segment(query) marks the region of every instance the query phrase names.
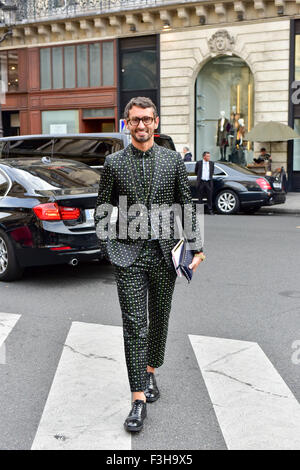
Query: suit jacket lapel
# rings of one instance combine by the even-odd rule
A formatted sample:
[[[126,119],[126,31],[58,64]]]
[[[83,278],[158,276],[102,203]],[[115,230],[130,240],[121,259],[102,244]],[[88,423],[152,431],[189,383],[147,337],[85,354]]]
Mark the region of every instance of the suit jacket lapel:
[[[198,179],[202,179],[202,173],[203,165],[203,161],[202,159],[199,163],[198,172]]]
[[[213,169],[214,165],[212,161],[210,161],[210,179],[214,178],[213,177]]]

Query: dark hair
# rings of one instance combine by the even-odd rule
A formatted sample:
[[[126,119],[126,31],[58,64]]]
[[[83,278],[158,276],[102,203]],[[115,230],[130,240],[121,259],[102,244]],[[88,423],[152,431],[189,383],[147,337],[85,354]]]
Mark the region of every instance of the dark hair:
[[[261,151],[266,151],[266,149],[264,147],[259,150]]]
[[[204,151],[202,155],[203,158],[206,154],[210,154],[210,152],[208,151]]]
[[[145,109],[148,108],[152,108],[153,110],[154,117],[155,119],[158,115],[157,109],[155,105],[150,98],[144,97],[135,97],[130,100],[126,106],[124,112],[124,119],[126,119],[127,120],[129,116],[129,112],[132,107],[135,106]]]

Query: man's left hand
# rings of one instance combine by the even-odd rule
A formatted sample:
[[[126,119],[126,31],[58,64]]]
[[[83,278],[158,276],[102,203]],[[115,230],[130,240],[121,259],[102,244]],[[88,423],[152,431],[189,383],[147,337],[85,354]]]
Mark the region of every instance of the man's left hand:
[[[189,266],[189,268],[193,270],[193,272],[195,272],[197,268],[200,264],[200,263],[204,261],[201,257],[197,256],[194,256],[192,262]]]

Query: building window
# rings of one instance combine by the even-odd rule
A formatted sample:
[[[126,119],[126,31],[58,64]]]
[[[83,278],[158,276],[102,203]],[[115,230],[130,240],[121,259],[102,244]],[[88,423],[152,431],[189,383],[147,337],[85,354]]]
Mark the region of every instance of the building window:
[[[75,88],[76,83],[75,74],[75,47],[73,46],[67,46],[65,47],[64,48],[64,82],[65,88]]]
[[[58,89],[63,88],[63,48],[61,47],[54,47],[52,50],[53,68],[52,66],[53,74],[53,87],[54,89]]]
[[[2,82],[2,86],[1,90],[10,92],[19,91],[19,81],[18,58],[18,51],[2,51],[0,57],[1,65],[0,78]]]
[[[103,54],[102,58],[103,66],[102,68],[103,72],[102,76],[103,82],[103,86],[108,86],[113,83],[114,83],[114,65],[112,61],[113,61],[114,57],[114,46],[113,42],[105,42],[102,44],[103,50]]]
[[[109,86],[114,86],[114,44],[112,40],[107,42],[102,42],[85,44],[81,44],[76,46],[71,46],[44,48],[40,48],[40,66],[41,90],[52,89],[75,88],[87,88]]]
[[[105,118],[109,117],[110,118],[114,118],[114,114],[115,114],[114,108],[102,108],[98,109],[83,109],[83,118]]]
[[[100,64],[100,44],[98,43],[94,43],[96,44],[91,44],[89,48],[89,64],[90,82],[90,86],[93,87],[99,87],[101,84],[100,69],[101,71]]]
[[[144,96],[150,98],[156,105],[159,111],[160,103],[160,85],[159,80],[160,74],[159,51],[159,45],[158,36],[153,35],[139,37],[123,38],[119,40],[119,106],[119,117],[122,116],[125,106],[132,97],[137,96]]]
[[[296,81],[300,81],[300,34],[298,33],[295,37],[295,60],[294,73],[294,77]],[[293,171],[300,172],[300,139],[294,139],[294,146],[292,166]],[[294,120],[294,129],[300,136],[300,116],[299,107],[297,106],[294,113],[296,118]],[[300,32],[300,27],[299,29]],[[300,26],[300,22],[299,25]]]
[[[42,111],[42,130],[43,134],[62,134],[79,133],[79,110],[59,110],[57,111]]]
[[[157,68],[156,49],[151,50],[133,51],[127,51],[122,54],[122,82],[124,90],[137,90],[152,89],[157,87]]]
[[[295,76],[295,80],[299,81],[300,79],[300,35],[296,35],[295,38],[295,72],[294,70]]]
[[[80,87],[87,87],[89,86],[88,79],[88,46],[84,44],[76,46],[77,56],[77,86]]]

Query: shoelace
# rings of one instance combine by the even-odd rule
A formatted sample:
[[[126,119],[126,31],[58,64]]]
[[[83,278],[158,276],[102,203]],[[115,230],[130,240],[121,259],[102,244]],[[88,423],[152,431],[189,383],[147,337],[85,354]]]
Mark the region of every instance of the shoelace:
[[[143,403],[144,405],[143,401],[139,402],[135,402],[133,403],[132,414],[139,415],[141,414],[143,407]]]
[[[149,388],[153,388],[154,386],[154,376],[153,374],[149,374],[148,377]]]

